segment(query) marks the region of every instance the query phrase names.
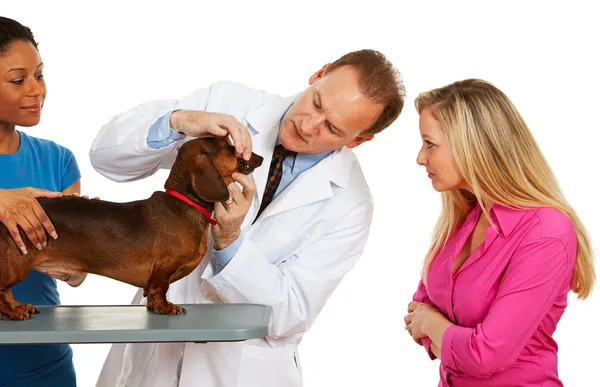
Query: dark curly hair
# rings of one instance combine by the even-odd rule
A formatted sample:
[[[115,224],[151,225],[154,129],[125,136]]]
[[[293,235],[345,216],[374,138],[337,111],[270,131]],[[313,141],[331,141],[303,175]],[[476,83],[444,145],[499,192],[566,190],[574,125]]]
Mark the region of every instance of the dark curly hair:
[[[24,41],[32,43],[37,50],[38,44],[35,40],[32,31],[27,27],[12,19],[0,16],[0,56],[4,55],[8,49],[10,45],[16,41]]]

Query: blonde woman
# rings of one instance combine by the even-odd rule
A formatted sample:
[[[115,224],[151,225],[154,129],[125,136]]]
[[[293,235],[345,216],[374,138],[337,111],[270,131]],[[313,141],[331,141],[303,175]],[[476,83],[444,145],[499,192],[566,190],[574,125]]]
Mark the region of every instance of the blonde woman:
[[[582,300],[589,296],[595,281],[591,243],[581,222],[562,194],[550,168],[520,114],[504,93],[489,83],[481,80],[469,79],[420,94],[415,102],[420,118],[420,130],[423,143],[416,162],[426,168],[435,190],[442,192],[442,213],[434,231],[433,242],[424,262],[422,279],[405,316],[406,328],[416,342],[424,346],[432,359],[440,358],[440,386],[562,386],[557,370],[557,345],[552,336],[567,304],[567,294],[572,289]]]

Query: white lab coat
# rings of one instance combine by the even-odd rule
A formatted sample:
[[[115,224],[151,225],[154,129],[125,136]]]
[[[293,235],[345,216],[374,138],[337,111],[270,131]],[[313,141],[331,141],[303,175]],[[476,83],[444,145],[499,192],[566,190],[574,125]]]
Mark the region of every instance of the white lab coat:
[[[297,177],[269,206],[252,226],[261,201],[280,119],[295,97],[284,98],[229,82],[217,82],[182,99],[146,102],[115,117],[102,128],[91,147],[90,158],[95,169],[114,181],[131,181],[151,175],[161,168],[170,168],[179,147],[186,138],[157,151],[146,146],[146,137],[149,127],[160,117],[173,109],[192,109],[226,113],[234,116],[251,131],[253,142],[253,151],[266,159],[251,175],[257,186],[256,196],[242,227],[245,237],[236,255],[220,273],[215,276],[209,263],[213,240],[209,237],[209,252],[198,268],[188,276],[171,285],[167,298],[174,303],[254,303],[271,305],[274,313],[269,337],[235,343],[115,344],[111,349],[98,381],[97,387],[161,387],[170,386],[193,387],[295,387],[303,385],[297,346],[338,284],[359,259],[367,239],[373,211],[371,195],[355,155],[348,147],[337,151]],[[146,303],[139,291],[132,303]]]

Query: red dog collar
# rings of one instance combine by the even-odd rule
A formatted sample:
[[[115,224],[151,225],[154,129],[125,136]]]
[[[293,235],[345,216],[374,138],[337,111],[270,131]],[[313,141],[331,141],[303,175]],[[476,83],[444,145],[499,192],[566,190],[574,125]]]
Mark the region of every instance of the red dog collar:
[[[179,199],[189,204],[194,207],[200,212],[207,217],[210,224],[217,224],[217,220],[213,218],[211,213],[210,213],[205,209],[197,204],[193,202],[187,197],[180,193],[176,191],[171,189],[168,189],[164,192]]]

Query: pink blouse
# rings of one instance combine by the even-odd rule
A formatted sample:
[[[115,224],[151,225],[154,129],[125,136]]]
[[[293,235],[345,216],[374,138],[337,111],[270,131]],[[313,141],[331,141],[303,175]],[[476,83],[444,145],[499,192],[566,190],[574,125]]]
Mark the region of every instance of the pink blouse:
[[[563,386],[557,374],[557,345],[552,336],[567,304],[567,297],[574,271],[577,248],[576,232],[571,221],[559,211],[547,207],[528,210],[517,210],[495,205],[491,208],[491,218],[499,229],[499,235],[491,226],[487,230],[485,240],[462,265],[456,274],[452,276],[452,261],[458,254],[473,230],[482,211],[480,206],[476,205],[431,264],[427,278],[427,288],[421,282],[412,300],[430,304],[438,308],[455,326],[448,328],[444,334],[441,348],[440,381],[438,386],[469,387]],[[427,338],[422,341],[431,359],[436,359],[429,349],[432,340]]]

